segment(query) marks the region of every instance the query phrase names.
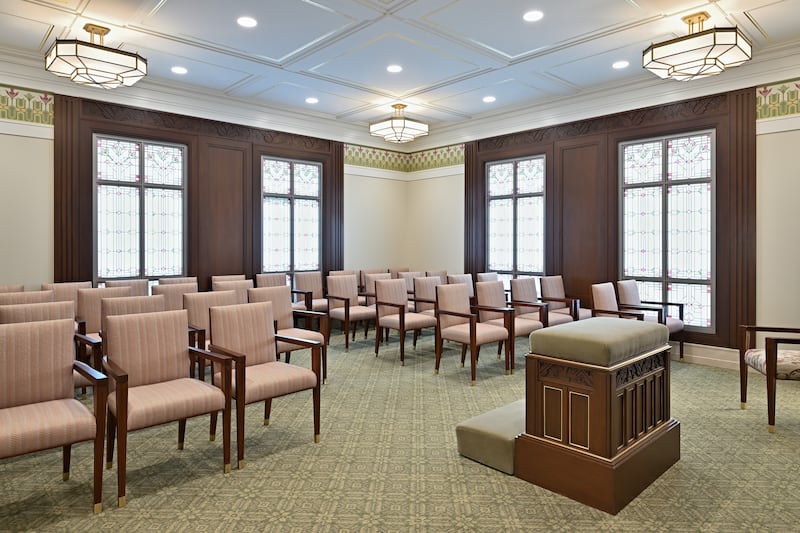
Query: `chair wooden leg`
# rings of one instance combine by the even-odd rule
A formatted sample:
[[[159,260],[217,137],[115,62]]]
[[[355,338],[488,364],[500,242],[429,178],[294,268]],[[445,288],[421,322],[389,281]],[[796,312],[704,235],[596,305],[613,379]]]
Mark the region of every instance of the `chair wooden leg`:
[[[321,348],[322,360],[322,367],[323,383],[327,384],[327,345],[324,344]]]
[[[63,481],[68,481],[70,473],[71,449],[71,444],[62,446],[62,477]]]
[[[211,413],[210,420],[209,441],[215,441],[217,422],[218,413],[216,411]]]
[[[435,334],[435,374],[439,373],[440,364],[442,352],[442,344],[443,340],[439,333],[439,328],[437,327]]]
[[[471,342],[470,350],[471,364],[471,384],[474,385],[476,381],[476,369],[478,356],[479,346]]]
[[[118,507],[124,507],[126,504],[126,476],[127,454],[127,412],[118,412],[117,427],[117,449],[118,493]]]
[[[383,328],[379,327],[376,329],[375,342],[375,356],[378,357],[379,351],[379,346],[382,340]]]
[[[400,354],[400,358],[401,366],[404,366],[404,350],[405,334],[405,330],[400,329],[399,332]]]
[[[345,351],[349,353],[349,320],[348,322],[347,320],[343,322],[343,326],[345,341]]]
[[[287,364],[291,364],[290,363],[291,352],[286,352],[285,355],[285,361]]]
[[[413,338],[412,343],[414,349],[416,349],[417,341],[420,331],[421,330],[414,330],[413,334]]]
[[[766,341],[766,372],[768,403],[768,429],[771,433],[775,431],[775,415],[776,393],[777,369],[777,345],[773,339],[769,338]]]
[[[103,447],[105,438],[106,424],[106,418],[105,414],[107,409],[106,401],[107,397],[107,384],[98,391],[94,391],[97,395],[95,406],[95,412],[100,414],[96,418],[96,432],[93,449],[93,512],[96,514],[102,512],[102,492],[103,470]]]
[[[184,446],[185,435],[186,425],[186,418],[178,420],[178,450],[183,450]]]
[[[498,343],[497,352],[497,360],[500,360],[503,346],[503,341],[499,341]]]
[[[319,381],[312,391],[313,401],[314,435],[314,440],[316,444],[320,441],[320,387]]]
[[[365,329],[364,338],[367,338],[368,336],[368,332],[370,320],[366,320],[364,321]],[[377,333],[376,334],[377,336]]]
[[[237,448],[237,469],[242,469],[244,466],[244,444],[245,422],[245,395],[243,386],[236,386],[236,416]],[[223,445],[228,449],[230,445],[230,441],[226,445],[225,440],[225,436],[223,433]],[[241,374],[237,374],[237,383],[243,384],[243,379],[239,381]],[[230,439],[230,425],[228,425],[228,438]],[[228,419],[227,423],[230,424],[230,413],[228,413]],[[227,422],[223,420],[223,426]],[[225,426],[222,431],[225,432]],[[225,413],[222,417],[225,418]]]
[[[271,410],[272,399],[270,398],[265,400],[264,409],[264,424],[265,426],[269,425]]]
[[[740,359],[739,363],[740,377],[740,405],[741,409],[746,409],[747,397],[748,371],[748,367],[744,360],[744,352],[747,348],[741,348],[740,351]]]
[[[466,344],[462,344],[461,359],[461,367],[463,368],[465,364],[466,354],[467,350],[467,346]]]
[[[106,464],[106,468],[111,469],[113,465],[114,448],[116,433],[116,418],[109,411],[107,415],[108,425],[107,429]]]
[[[230,473],[231,454],[230,450],[231,444],[231,427],[232,423],[231,404],[230,396],[226,395],[225,407],[223,411],[223,453],[224,473]],[[237,468],[241,469],[244,465],[243,461],[237,463]],[[243,442],[242,443],[242,455],[244,451]]]

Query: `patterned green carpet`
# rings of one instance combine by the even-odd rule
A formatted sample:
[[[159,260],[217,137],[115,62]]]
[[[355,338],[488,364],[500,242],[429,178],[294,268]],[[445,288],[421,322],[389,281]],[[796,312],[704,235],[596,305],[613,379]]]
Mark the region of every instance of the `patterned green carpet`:
[[[672,366],[672,415],[681,421],[682,459],[615,517],[458,456],[454,428],[459,421],[523,397],[525,338],[517,342],[517,373],[506,377],[493,349],[485,348],[479,364],[477,386],[469,387],[469,369],[459,367],[457,345],[447,345],[440,375],[433,374],[433,338],[426,334],[415,352],[408,343],[405,367],[400,367],[396,337],[374,358],[372,331],[366,341],[361,334],[345,354],[342,335],[333,336],[329,356],[329,381],[322,392],[322,442],[313,444],[311,393],[275,400],[270,427],[262,427],[262,404],[247,406],[246,469],[223,476],[221,442],[208,442],[208,418],[189,420],[184,451],[176,450],[177,424],[135,432],[129,439],[127,508],[116,508],[116,470],[107,470],[104,479],[104,512],[91,515],[91,444],[74,446],[71,479],[62,483],[60,450],[0,461],[0,531],[380,531],[796,531],[800,528],[799,451],[800,444],[800,383],[778,383],[777,434],[767,433],[764,379],[751,378],[749,410],[739,410],[737,372],[677,363]],[[308,355],[300,352],[291,362],[307,365]]]

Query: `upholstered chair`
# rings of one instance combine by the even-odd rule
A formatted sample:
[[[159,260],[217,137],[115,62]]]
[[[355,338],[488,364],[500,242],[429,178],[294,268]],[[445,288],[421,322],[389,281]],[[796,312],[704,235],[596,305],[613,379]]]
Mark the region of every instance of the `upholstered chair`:
[[[53,301],[72,301],[75,308],[75,312],[77,313],[77,293],[79,289],[83,289],[92,288],[92,281],[82,281],[80,282],[69,282],[43,283],[41,286],[42,291],[53,291]]]
[[[365,274],[364,294],[366,298],[365,305],[374,307],[376,290],[375,289],[375,284],[377,280],[386,280],[391,279],[391,274],[387,272],[383,272],[379,273],[373,273]]]
[[[436,286],[436,313],[437,323],[435,345],[436,360],[435,371],[438,375],[443,347],[443,340],[449,340],[462,344],[462,362],[468,347],[470,352],[471,376],[471,385],[476,382],[476,369],[480,346],[484,344],[505,341],[513,342],[514,335],[513,328],[514,323],[507,314],[506,327],[489,324],[478,323],[476,314],[471,313],[467,286],[462,283],[444,284]],[[509,345],[507,343],[505,364],[506,374],[510,374],[511,366]]]
[[[85,324],[85,334],[94,339],[101,340],[100,332],[102,327],[101,310],[101,302],[103,298],[110,298],[130,296],[131,292],[131,287],[113,287],[111,288],[95,288],[79,289],[77,296],[77,305],[76,320]]]
[[[159,278],[158,285],[180,284],[193,283],[197,285],[198,281],[196,275],[191,277],[179,277]]]
[[[571,314],[557,313],[549,308],[550,304],[541,300],[538,295],[535,278],[530,277],[528,278],[518,278],[510,280],[511,302],[528,303],[547,304],[547,321],[543,323],[545,327],[573,321]],[[541,322],[541,310],[535,310],[523,307],[517,307],[517,316],[524,316],[527,318],[534,318],[538,315]],[[533,317],[526,317],[530,313],[534,313]]]
[[[248,290],[248,299],[249,303],[272,302],[273,317],[277,324],[276,334],[284,336],[293,337],[320,343],[322,359],[322,375],[323,383],[327,383],[327,347],[329,340],[329,318],[326,313],[304,310],[293,309],[291,303],[291,292],[288,284],[280,287],[268,287],[256,288]],[[306,348],[300,345],[278,340],[277,345],[277,355],[284,354],[286,363],[290,363],[290,352]],[[320,332],[309,329],[295,327],[295,318],[315,318],[319,320]]]
[[[26,304],[31,303],[41,303],[54,301],[54,291],[50,290],[43,290],[39,291],[15,292],[0,293],[0,305]]]
[[[436,320],[434,316],[412,312],[408,312],[408,296],[405,279],[382,279],[375,281],[376,295],[376,332],[375,353],[377,358],[380,344],[383,338],[382,331],[392,329],[398,331],[400,346],[400,363],[404,366],[404,349],[405,335],[407,331],[413,331],[413,345],[415,349],[419,331],[425,328],[436,327]]]
[[[391,279],[396,279],[399,277],[399,273],[402,272],[409,272],[411,268],[407,267],[396,267],[392,268],[389,268],[389,272],[391,277]]]
[[[241,470],[244,464],[245,405],[261,401],[265,401],[264,426],[269,425],[272,398],[307,390],[312,390],[313,407],[314,441],[320,442],[320,375],[321,343],[275,334],[271,301],[210,308],[210,320],[213,342],[211,350],[232,358],[234,362],[234,393],[236,404],[237,432],[237,465]],[[276,339],[280,342],[290,342],[306,348],[311,348],[311,369],[285,363],[276,360]]]
[[[775,416],[777,380],[800,380],[800,349],[779,349],[779,345],[800,345],[800,328],[747,325],[740,325],[739,365],[740,371],[741,408],[746,410],[748,375],[748,368],[752,368],[766,376],[767,401],[768,413],[768,429],[771,433],[775,431]],[[764,340],[764,348],[755,348],[755,337],[757,333],[767,334]]]
[[[7,293],[24,292],[24,284],[8,284],[6,285],[0,285],[0,293]]]
[[[117,287],[131,287],[130,296],[148,296],[150,293],[149,284],[149,280],[145,279],[127,279],[123,280],[109,280],[105,281],[105,286],[110,288]]]
[[[212,291],[223,291],[232,290],[236,292],[237,300],[239,304],[247,303],[247,291],[254,287],[253,280],[218,280],[212,282]]]
[[[401,271],[397,273],[398,279],[403,279],[406,283],[407,292],[410,294],[414,294],[414,279],[420,277],[424,277],[424,273],[417,271]]]
[[[545,276],[540,278],[541,294],[541,300],[548,303],[550,311],[569,315],[575,320],[589,318],[593,315],[591,309],[584,308],[580,307],[580,299],[576,298],[567,297],[564,288],[563,279],[561,275]]]
[[[183,309],[183,295],[187,293],[198,293],[198,286],[196,282],[180,283],[160,284],[152,286],[152,295],[163,295],[165,299],[165,310],[178,310]]]
[[[441,284],[445,284],[448,283],[447,277],[448,275],[446,270],[437,270],[433,271],[425,271],[425,277],[431,277],[438,276],[441,280]]]
[[[436,290],[436,286],[444,283],[440,276],[426,276],[424,277],[418,277],[414,278],[414,311],[418,313],[428,314],[435,317]]]
[[[273,287],[288,286],[286,273],[260,273],[256,275],[256,287]]]
[[[234,274],[232,275],[212,275],[211,278],[212,286],[215,281],[229,281],[246,280],[246,274]]]
[[[366,284],[366,275],[369,274],[388,273],[388,269],[365,269],[359,271],[359,275],[358,284],[360,292],[365,292]]]
[[[178,421],[178,450],[183,449],[187,418],[223,411],[223,456],[224,472],[230,472],[231,384],[232,359],[188,346],[186,336],[188,325],[188,315],[186,310],[107,316],[107,329],[104,333],[104,347],[106,355],[103,368],[112,380],[112,390],[108,399],[108,423],[107,468],[112,467],[115,438],[117,450],[118,506],[123,507],[126,502],[127,445],[129,432],[174,421]],[[199,358],[219,365],[220,373],[215,385],[192,377],[190,369],[194,368]]]
[[[357,275],[358,273],[357,271],[353,270],[331,270],[333,271],[329,271],[329,276],[333,276],[352,275]]]
[[[618,280],[617,286],[620,308],[624,310],[634,310],[655,311],[656,315],[645,313],[644,320],[650,321],[657,321],[664,324],[668,327],[671,338],[679,343],[679,356],[682,360],[684,356],[684,303],[641,301],[636,280],[628,280]],[[679,317],[675,318],[669,315],[668,311],[670,306],[677,307]]]
[[[628,311],[624,311],[619,308],[613,284],[609,282],[597,284],[591,285],[593,305],[592,311],[592,317],[606,317],[631,318],[640,320],[644,320],[644,316],[641,312]]]
[[[356,276],[328,276],[327,280],[328,288],[328,315],[331,320],[337,320],[341,322],[345,338],[345,351],[349,351],[349,334],[352,323],[353,339],[355,341],[356,323],[364,321],[365,329],[365,338],[368,333],[369,322],[375,320],[375,309],[358,304],[358,293]]]
[[[322,276],[320,271],[314,271],[312,272],[298,272],[294,274],[294,282],[295,290],[304,293],[310,293],[310,298],[303,298],[295,302],[295,307],[305,308],[309,310],[323,312],[328,310],[328,302],[323,293]],[[312,307],[307,307],[309,302]]]
[[[0,459],[61,447],[63,455],[63,479],[68,481],[72,443],[94,440],[94,513],[102,512],[102,461],[107,391],[107,377],[75,359],[73,346],[74,320],[64,319],[0,325]],[[94,386],[93,412],[73,397],[73,372],[78,372]],[[7,478],[4,482],[12,490],[13,480]]]
[[[117,315],[158,312],[167,310],[165,297],[162,295],[155,295],[153,296],[134,296],[110,298],[103,298],[101,301],[101,332],[106,330],[107,317]]]
[[[196,346],[203,349],[207,348],[211,341],[209,334],[209,308],[213,306],[218,306],[233,305],[238,303],[236,291],[231,290],[229,291],[214,291],[208,292],[186,293],[183,296],[183,308],[187,310],[189,326],[196,334]]]
[[[477,282],[488,281],[499,281],[499,275],[495,272],[485,272],[481,273],[477,273],[476,280]]]

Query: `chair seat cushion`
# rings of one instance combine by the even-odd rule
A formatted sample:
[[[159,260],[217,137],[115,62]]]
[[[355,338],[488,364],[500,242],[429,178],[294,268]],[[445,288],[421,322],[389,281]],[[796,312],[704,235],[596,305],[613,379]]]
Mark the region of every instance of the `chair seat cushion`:
[[[436,326],[436,320],[434,316],[420,313],[405,313],[405,330],[407,331]],[[389,328],[399,330],[400,314],[394,314],[392,315],[386,315],[380,319],[380,327]]]
[[[129,430],[144,428],[172,421],[191,417],[224,409],[225,399],[221,389],[209,383],[191,378],[182,378],[175,380],[128,388],[128,412],[127,421]],[[108,411],[117,416],[117,407],[116,391],[108,395]]]
[[[324,343],[324,336],[320,333],[316,331],[299,328],[288,328],[278,330],[278,334],[317,342]],[[296,350],[306,349],[306,347],[296,344],[279,340],[277,342],[277,353],[283,353]]]
[[[684,324],[681,320],[669,317],[666,317],[666,325],[670,333],[670,334],[682,331],[684,328]],[[658,316],[645,315],[645,320],[651,322],[657,322]]]
[[[580,308],[579,307],[578,312],[579,320],[583,320],[592,317],[592,312],[590,309]],[[570,309],[566,307],[557,309],[553,310],[552,309],[552,313],[557,313],[561,314],[570,315]]]
[[[0,409],[0,459],[27,453],[59,447],[64,445],[94,439],[96,430],[96,421],[94,415],[85,406],[75,399],[61,399]]]
[[[296,365],[288,364],[277,361],[245,367],[245,403],[249,404],[253,402],[281,396],[295,392],[314,388],[317,383],[317,376],[313,371]],[[218,382],[220,375],[216,374],[214,381]],[[236,386],[234,378],[234,393]]]
[[[777,350],[777,379],[794,380],[800,380],[800,351],[794,350]],[[764,349],[751,349],[746,351],[744,358],[747,365],[766,375],[766,354]]]
[[[349,316],[350,321],[371,320],[375,318],[376,312],[374,308],[359,305],[357,306],[351,306]],[[343,321],[345,317],[345,310],[343,306],[339,308],[331,309],[329,313],[330,318]]]
[[[543,324],[537,320],[538,316],[538,314],[528,314],[533,318],[524,318],[525,315],[515,316],[514,327],[515,336],[526,336],[534,331],[542,328]],[[504,328],[504,319],[502,318],[486,320],[483,324],[488,324]]]
[[[312,299],[312,311],[318,311],[322,312],[327,311],[328,301],[324,298],[319,299]]]
[[[572,322],[572,318],[571,315],[554,311],[549,311],[548,316],[549,326],[553,326],[570,322]]]
[[[507,339],[508,333],[506,328],[484,323],[478,323],[476,329],[476,341],[478,345],[505,340]],[[470,344],[470,328],[469,323],[463,323],[441,329],[441,338],[465,344]]]

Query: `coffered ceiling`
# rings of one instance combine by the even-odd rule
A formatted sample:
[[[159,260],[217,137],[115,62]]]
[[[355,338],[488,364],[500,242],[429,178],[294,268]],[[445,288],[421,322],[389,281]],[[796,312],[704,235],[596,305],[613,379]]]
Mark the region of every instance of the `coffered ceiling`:
[[[0,82],[30,83],[53,91],[223,119],[393,149],[414,150],[572,118],[725,89],[773,81],[793,70],[800,76],[800,0],[478,0],[3,0],[0,4]],[[641,67],[641,53],[649,44],[687,34],[681,16],[704,10],[712,16],[705,27],[738,25],[753,44],[754,60],[710,80],[682,82],[660,80]],[[43,72],[43,55],[56,38],[89,38],[82,28],[87,21],[111,27],[105,45],[139,53],[148,59],[149,76],[135,86],[108,91],[82,88]],[[367,135],[367,124],[389,116],[394,102],[406,103],[406,115],[430,123],[431,138],[399,147]],[[252,16],[259,24],[249,29],[236,24],[238,16]],[[538,22],[524,22],[523,13],[539,9],[544,17]],[[389,64],[401,65],[402,73],[386,72]],[[615,61],[629,61],[628,68],[612,69]],[[187,74],[173,74],[173,66],[185,67]]]

